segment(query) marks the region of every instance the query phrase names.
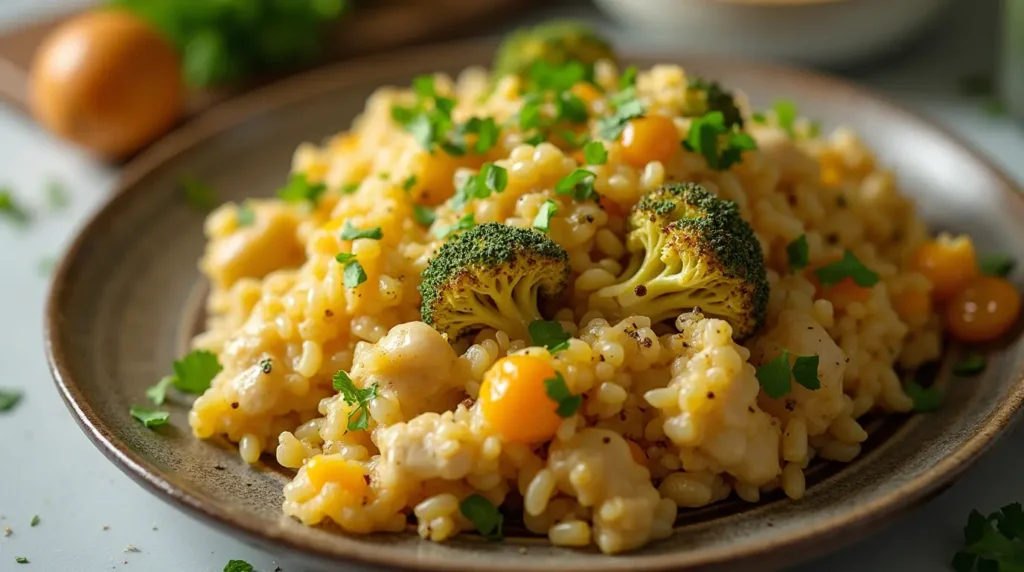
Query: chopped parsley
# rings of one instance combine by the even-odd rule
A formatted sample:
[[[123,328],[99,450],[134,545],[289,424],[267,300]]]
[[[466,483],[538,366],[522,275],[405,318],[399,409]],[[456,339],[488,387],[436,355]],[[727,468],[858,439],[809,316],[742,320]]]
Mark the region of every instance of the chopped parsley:
[[[402,187],[405,192],[410,192],[415,185],[417,181],[417,177],[415,175],[411,175],[405,179],[402,184]]]
[[[40,517],[38,515],[34,515],[31,520],[30,522],[30,526],[33,527],[37,526],[41,521]]]
[[[277,191],[277,196],[286,202],[297,203],[305,202],[315,207],[326,190],[326,185],[322,183],[310,183],[304,173],[293,173],[285,186]]]
[[[591,171],[582,168],[578,168],[558,181],[555,186],[555,190],[557,194],[573,196],[576,200],[583,201],[593,198],[597,199],[597,194],[594,188],[594,183],[596,179],[596,175]]]
[[[355,259],[356,255],[352,253],[343,252],[339,252],[335,257],[336,261],[343,264]]]
[[[21,564],[25,564],[29,563],[29,561],[26,557],[22,556],[18,556],[16,557],[15,558],[15,562]]]
[[[796,271],[803,269],[809,264],[809,249],[805,233],[801,234],[798,238],[791,242],[787,247],[787,253],[789,265],[791,270]]]
[[[464,517],[473,523],[479,533],[486,539],[496,541],[502,539],[503,516],[499,509],[483,496],[475,493],[460,501],[460,511]]]
[[[528,325],[528,331],[533,344],[547,348],[549,352],[554,353],[564,350],[568,348],[571,335],[563,330],[561,323],[557,321],[535,320]]]
[[[556,412],[559,417],[568,418],[574,415],[581,405],[583,400],[582,395],[573,395],[569,389],[561,373],[556,370],[554,378],[544,380],[545,391],[548,397],[558,405]]]
[[[368,277],[364,269],[358,261],[354,257],[344,262],[343,279],[343,283],[346,288],[352,289],[367,281]]]
[[[341,187],[340,191],[342,195],[347,195],[355,193],[361,186],[361,182],[353,182],[351,183],[347,183]]]
[[[467,177],[456,192],[451,201],[453,206],[458,208],[464,205],[471,199],[483,199],[489,197],[492,193],[502,193],[507,186],[508,178],[507,169],[489,162],[482,165],[477,175]]]
[[[791,138],[794,137],[794,124],[797,117],[797,109],[794,103],[789,100],[777,100],[772,106],[778,126],[784,130]]]
[[[629,65],[623,72],[619,79],[619,90],[625,90],[631,87],[635,86],[638,73],[637,67],[633,65]]]
[[[129,411],[131,416],[142,423],[145,427],[150,428],[166,425],[169,421],[169,412],[163,411],[151,410],[135,406],[132,406]]]
[[[693,120],[686,138],[683,142],[683,146],[688,150],[702,155],[711,169],[722,171],[741,161],[743,151],[753,150],[757,148],[754,139],[747,133],[733,129],[725,125],[724,115],[719,111],[711,111],[700,117]]]
[[[953,364],[952,371],[955,375],[962,376],[971,376],[983,372],[987,365],[987,361],[984,355],[977,353],[968,353],[960,358],[957,362]]]
[[[904,392],[912,399],[914,411],[919,412],[929,412],[937,410],[941,405],[943,398],[942,392],[937,387],[930,387],[926,388],[922,386],[912,379],[904,385]]]
[[[879,276],[860,262],[852,252],[845,250],[842,258],[815,270],[815,274],[822,286],[831,286],[847,278],[851,279],[859,286],[867,288],[874,286],[879,280]]]
[[[240,560],[231,560],[224,566],[223,572],[256,572],[253,566],[247,562]]]
[[[67,207],[70,201],[70,197],[66,187],[61,181],[54,179],[48,182],[45,188],[46,197],[49,208],[53,211],[60,211]]]
[[[1000,570],[1015,571],[1020,569],[1020,562],[1024,561],[1024,517],[1024,507],[1019,503],[1011,503],[986,517],[976,510],[971,510],[964,531],[964,546],[954,557],[950,565],[957,572],[995,572]]]
[[[494,119],[490,117],[484,118],[472,117],[465,123],[460,125],[457,130],[459,134],[475,134],[477,137],[474,147],[475,152],[482,155],[486,153],[497,144],[500,129]]]
[[[418,97],[426,99],[433,98],[437,96],[435,88],[435,78],[431,75],[421,75],[414,78],[412,84],[413,91]]]
[[[379,226],[366,229],[358,229],[352,226],[350,221],[346,221],[344,225],[340,236],[342,240],[350,240],[363,239],[380,240],[383,236],[382,230]]]
[[[557,203],[549,198],[540,207],[537,214],[534,219],[532,225],[535,228],[544,232],[548,232],[551,218],[557,213]]]
[[[980,272],[985,275],[1001,277],[1005,277],[1011,273],[1015,265],[1015,260],[1007,254],[1001,253],[989,253],[981,256],[978,264]]]
[[[413,81],[413,89],[417,96],[417,104],[411,107],[393,106],[391,110],[391,117],[427,151],[432,153],[437,146],[451,156],[462,156],[466,154],[465,133],[476,132],[478,136],[477,149],[487,146],[487,142],[480,144],[480,130],[485,129],[480,119],[475,123],[471,121],[457,127],[451,117],[455,104],[454,99],[437,96],[433,76],[420,76]],[[496,135],[488,132],[485,137],[496,139]]]
[[[569,147],[576,148],[582,147],[586,145],[589,139],[589,134],[585,132],[582,132],[578,134],[568,130],[560,130],[558,133]]]
[[[585,123],[589,117],[586,103],[577,96],[568,91],[560,92],[555,100],[556,117],[556,121],[563,120],[573,124]]]
[[[751,117],[752,121],[759,124],[765,124],[767,121],[767,119],[763,112],[754,112]]]
[[[602,143],[598,141],[591,141],[584,146],[583,151],[586,162],[590,165],[602,165],[606,164],[608,158],[608,154],[606,149]]]
[[[333,377],[333,388],[340,393],[345,402],[355,407],[349,411],[347,418],[347,427],[349,431],[358,431],[367,429],[370,415],[369,410],[369,402],[376,398],[378,387],[376,383],[367,388],[357,388],[352,380],[346,372],[339,370]]]
[[[636,91],[634,87],[629,87],[621,91],[612,98],[611,102],[616,110],[611,116],[600,118],[597,123],[599,136],[608,140],[616,140],[625,127],[629,120],[643,116],[645,112],[643,105],[636,97]]]
[[[10,189],[4,188],[0,188],[0,216],[5,218],[16,224],[23,225],[27,224],[31,219],[29,212],[16,201]]]
[[[435,227],[432,231],[435,236],[440,239],[443,239],[454,233],[469,230],[475,226],[475,221],[473,213],[468,213],[459,218],[456,222],[450,225],[444,225],[439,227]]]
[[[219,363],[216,355],[206,350],[194,350],[181,359],[174,362],[173,367],[175,373],[172,384],[178,389],[187,393],[200,394],[206,391],[210,386],[212,380],[223,368]]]
[[[783,348],[779,356],[756,369],[756,376],[765,394],[772,398],[779,398],[791,392],[791,380],[795,380],[800,385],[810,390],[820,389],[820,382],[818,375],[819,356],[815,355],[805,356],[796,356],[791,369],[789,358],[791,353]]]
[[[21,391],[0,389],[0,412],[5,412],[13,409],[20,401],[23,395]]]
[[[538,95],[532,94],[526,96],[518,114],[518,124],[521,129],[525,131],[530,129],[542,127],[542,122],[541,107],[543,103],[543,98]]]
[[[214,208],[217,204],[217,198],[215,190],[211,187],[192,177],[186,177],[179,182],[185,199],[188,205],[199,211],[208,211]]]
[[[175,378],[174,376],[164,376],[157,384],[146,389],[145,393],[148,399],[156,405],[162,405],[166,399],[167,390],[174,384]]]
[[[436,212],[427,206],[416,204],[413,207],[413,217],[421,225],[428,227],[432,225],[436,219]]]
[[[236,222],[239,227],[247,227],[251,226],[255,223],[256,217],[255,213],[251,207],[247,202],[243,202],[237,209],[236,214]]]
[[[584,65],[580,61],[571,60],[564,64],[553,64],[540,58],[532,65],[527,77],[528,88],[534,91],[549,91],[562,92],[570,89],[577,83],[586,79],[587,71]]]

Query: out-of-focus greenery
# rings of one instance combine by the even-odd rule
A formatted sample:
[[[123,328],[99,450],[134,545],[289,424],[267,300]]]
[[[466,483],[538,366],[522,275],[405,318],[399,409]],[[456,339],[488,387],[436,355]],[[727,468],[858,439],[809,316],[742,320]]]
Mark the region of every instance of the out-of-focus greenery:
[[[128,9],[148,20],[176,44],[182,55],[184,77],[190,86],[205,86],[243,79],[254,75],[303,65],[314,61],[320,53],[324,26],[344,14],[352,3],[348,0],[109,0],[111,5]]]

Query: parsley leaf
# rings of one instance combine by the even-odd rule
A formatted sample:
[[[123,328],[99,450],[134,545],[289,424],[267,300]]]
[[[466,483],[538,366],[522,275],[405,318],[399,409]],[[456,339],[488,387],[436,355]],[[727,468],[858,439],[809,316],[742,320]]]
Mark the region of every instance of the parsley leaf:
[[[0,188],[0,215],[19,225],[25,225],[32,219],[27,210],[16,202],[9,188]]]
[[[543,100],[540,96],[534,95],[529,95],[524,98],[523,104],[518,114],[518,123],[520,128],[525,131],[530,129],[542,127],[542,122],[541,107]]]
[[[253,566],[247,562],[240,560],[231,560],[224,566],[223,572],[256,572]]]
[[[420,204],[415,204],[413,207],[413,217],[421,225],[428,227],[432,225],[436,219],[436,215],[435,211],[428,207]]]
[[[991,276],[1004,277],[1011,273],[1015,265],[1015,260],[1007,254],[1001,253],[989,253],[981,256],[978,265],[982,274]]]
[[[795,105],[792,101],[786,100],[777,100],[772,107],[775,113],[777,124],[792,138],[794,135],[794,123],[797,117],[797,110]]]
[[[805,234],[801,234],[798,238],[791,242],[787,247],[787,252],[790,269],[796,271],[805,268],[809,263],[809,248]]]
[[[500,540],[504,537],[502,531],[503,523],[503,516],[499,509],[483,496],[475,493],[460,501],[460,513],[473,523],[479,533],[488,540]]]
[[[809,356],[797,356],[793,364],[792,369],[793,379],[802,386],[810,390],[818,390],[821,386],[820,381],[818,377],[819,355],[811,355]]]
[[[21,564],[25,564],[29,563],[29,561],[26,557],[22,556],[18,556],[16,557],[15,558],[15,562]]]
[[[544,380],[545,391],[548,397],[558,405],[556,412],[559,417],[566,418],[573,416],[582,404],[583,399],[582,395],[573,395],[569,389],[561,373],[556,370],[554,378]]]
[[[904,389],[905,393],[911,398],[916,412],[929,412],[937,410],[941,405],[943,397],[942,393],[938,388],[932,387],[924,388],[915,381],[912,380],[905,384]]]
[[[528,331],[533,344],[547,348],[552,353],[564,350],[568,348],[571,335],[563,330],[561,323],[557,321],[535,320],[528,325]]]
[[[574,148],[578,148],[583,146],[589,141],[589,134],[585,132],[582,132],[578,134],[568,130],[560,130],[558,133],[569,147]]]
[[[765,394],[772,398],[779,398],[789,393],[792,389],[791,378],[804,387],[810,390],[816,390],[820,388],[820,382],[818,375],[819,356],[815,355],[805,356],[796,356],[791,370],[789,358],[791,354],[788,350],[782,349],[780,355],[757,368],[756,376]]]
[[[555,100],[556,120],[564,120],[570,123],[575,124],[585,123],[589,117],[586,103],[578,97],[567,91],[560,92]]]
[[[969,515],[967,524],[964,528],[964,546],[953,558],[951,565],[956,572],[994,572],[999,570],[1020,571],[1020,564],[1024,559],[1024,545],[1020,542],[1024,537],[1024,510],[1020,503],[1011,503],[986,517],[976,510],[972,510]]]
[[[623,72],[619,79],[619,89],[622,90],[635,86],[638,72],[637,67],[633,65],[629,65]]]
[[[21,391],[0,389],[0,412],[3,412],[11,410],[16,406],[21,399],[23,395]]]
[[[460,133],[469,134],[476,134],[477,138],[474,148],[475,152],[482,155],[486,153],[497,144],[499,134],[500,130],[496,122],[493,118],[489,117],[482,119],[476,117],[472,117],[465,123],[459,126]]]
[[[789,360],[789,355],[786,350],[782,350],[781,354],[772,360],[757,368],[756,375],[758,381],[767,396],[773,398],[779,398],[789,393],[791,386],[791,374]]]
[[[347,183],[341,187],[340,192],[345,195],[353,194],[358,190],[362,183],[356,182]]]
[[[236,222],[239,227],[247,227],[251,226],[255,223],[256,217],[255,213],[248,203],[243,202],[236,210]]]
[[[30,526],[33,527],[37,526],[41,521],[40,517],[38,515],[34,515],[31,520],[30,522]]]
[[[608,140],[616,140],[630,119],[641,117],[646,113],[643,105],[636,97],[635,87],[620,91],[612,100],[615,110],[612,116],[600,118],[597,123],[599,136]]]
[[[195,209],[201,211],[208,211],[214,208],[217,203],[217,199],[216,194],[213,188],[192,177],[186,177],[179,182],[185,199],[188,204]]]
[[[492,192],[500,193],[506,188],[508,180],[507,169],[489,162],[482,165],[478,174],[466,178],[451,200],[452,206],[459,208],[472,199],[483,199],[489,197]]]
[[[571,195],[577,200],[583,201],[597,196],[594,187],[596,176],[593,172],[580,168],[576,168],[573,172],[559,180],[555,186],[555,193],[565,195]]]
[[[132,406],[129,411],[131,416],[142,423],[145,427],[150,428],[161,426],[169,423],[169,412],[145,409],[137,406]]]
[[[435,78],[431,75],[420,75],[413,79],[412,85],[414,93],[420,98],[429,99],[436,97],[435,84]]]
[[[532,226],[544,232],[548,232],[551,218],[557,213],[557,203],[549,198],[540,207],[533,221]]]
[[[756,143],[749,134],[733,130],[725,125],[724,116],[720,111],[711,111],[700,117],[693,120],[686,138],[683,142],[683,146],[688,150],[702,155],[711,169],[718,170],[726,170],[735,164],[740,162],[743,151],[756,149]]]
[[[952,371],[954,375],[963,376],[970,376],[975,375],[983,371],[987,365],[985,356],[978,353],[970,353],[961,357],[952,367]]]
[[[486,163],[482,166],[478,177],[484,181],[487,188],[496,193],[504,191],[507,186],[508,176],[506,169],[492,163]]]
[[[751,117],[752,121],[759,124],[765,124],[767,121],[767,119],[763,112],[754,112]]]
[[[846,249],[842,258],[815,270],[815,274],[822,286],[830,286],[850,277],[858,286],[868,288],[874,286],[879,280],[879,276],[860,262],[852,252]]]
[[[347,263],[356,258],[356,254],[345,252],[339,252],[335,257],[336,261],[343,264]]]
[[[527,86],[534,91],[554,91],[559,92],[567,90],[586,78],[586,69],[581,62],[573,60],[560,65],[551,63],[543,59],[539,59],[531,67],[527,75]]]
[[[584,146],[583,151],[586,162],[590,165],[602,165],[606,164],[608,157],[607,151],[603,144],[599,141],[591,141]]]
[[[344,225],[340,236],[342,240],[348,240],[365,239],[378,240],[382,239],[383,234],[380,226],[364,229],[357,229],[351,225],[351,221],[346,221]]]
[[[145,393],[148,399],[157,405],[161,405],[165,402],[167,390],[174,384],[175,378],[174,376],[164,376],[157,384],[146,389]]]
[[[444,239],[453,233],[468,230],[475,226],[475,221],[473,213],[463,215],[455,223],[434,228],[432,231],[435,236],[440,239]]]
[[[315,207],[321,197],[326,191],[326,185],[322,183],[310,183],[304,173],[293,173],[285,186],[277,191],[277,196],[286,202],[297,203],[305,201]]]
[[[402,184],[402,187],[405,192],[410,192],[415,185],[417,181],[417,177],[415,175],[411,175],[405,179]]]
[[[204,350],[194,350],[181,359],[174,362],[173,367],[175,374],[173,384],[176,388],[187,393],[200,394],[206,391],[210,386],[212,379],[223,369],[214,353]]]
[[[345,287],[350,289],[355,288],[366,281],[368,278],[364,269],[358,261],[354,259],[350,259],[345,264],[343,274],[343,283]]]
[[[333,377],[333,388],[339,392],[346,403],[356,407],[348,412],[347,427],[349,431],[367,430],[370,416],[369,402],[377,397],[378,387],[376,383],[367,388],[357,388],[352,380],[346,372],[339,370]]]

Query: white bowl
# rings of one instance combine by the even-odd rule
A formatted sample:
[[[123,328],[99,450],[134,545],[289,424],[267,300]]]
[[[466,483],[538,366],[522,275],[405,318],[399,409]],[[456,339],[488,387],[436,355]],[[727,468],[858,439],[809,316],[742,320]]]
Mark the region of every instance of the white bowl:
[[[845,65],[859,62],[887,51],[909,40],[924,28],[951,0],[595,0],[601,8],[631,30],[625,30],[630,38],[661,46],[669,45],[695,53],[727,55],[758,59],[778,59],[816,65]]]

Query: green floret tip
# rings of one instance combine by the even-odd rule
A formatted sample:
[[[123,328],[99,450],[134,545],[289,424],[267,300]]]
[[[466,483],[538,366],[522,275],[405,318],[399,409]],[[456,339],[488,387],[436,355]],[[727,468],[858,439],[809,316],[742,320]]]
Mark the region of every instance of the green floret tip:
[[[690,80],[688,86],[687,109],[685,115],[691,117],[700,117],[711,111],[717,111],[723,113],[724,125],[728,128],[735,126],[742,129],[744,124],[743,118],[732,93],[724,88],[717,81],[709,81],[702,78],[695,78]]]
[[[422,296],[421,319],[452,340],[486,327],[504,331],[513,339],[529,340],[528,325],[533,321],[543,319],[539,310],[540,299],[557,297],[567,285],[570,269],[568,255],[564,249],[541,232],[495,223],[486,223],[474,227],[443,244],[424,271],[419,289]]]
[[[551,65],[560,66],[575,61],[583,65],[590,72],[597,61],[604,59],[615,61],[616,55],[609,42],[584,23],[570,20],[553,20],[531,27],[520,28],[510,33],[498,48],[493,66],[494,77],[509,75],[526,76],[537,61],[543,61]]]
[[[591,305],[617,318],[633,315],[649,316],[653,322],[674,320],[682,313],[698,308],[707,316],[723,319],[729,322],[737,339],[744,339],[758,331],[765,322],[769,290],[761,247],[750,225],[742,219],[735,202],[719,199],[696,183],[664,185],[648,193],[634,206],[629,218],[630,232],[627,238],[627,247],[631,254],[628,266],[615,284],[603,288],[592,294]]]

